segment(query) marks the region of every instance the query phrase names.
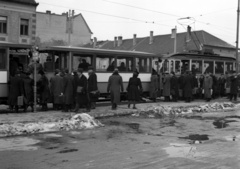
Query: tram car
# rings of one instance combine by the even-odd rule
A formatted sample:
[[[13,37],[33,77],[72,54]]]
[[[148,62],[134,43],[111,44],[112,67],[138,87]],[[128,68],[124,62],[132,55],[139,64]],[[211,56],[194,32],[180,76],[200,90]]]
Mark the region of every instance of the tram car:
[[[88,78],[87,70],[89,66],[93,67],[96,73],[98,82],[98,88],[100,92],[100,97],[106,98],[108,96],[107,91],[108,78],[112,75],[114,68],[118,68],[119,72],[123,79],[124,91],[126,92],[127,85],[130,77],[132,77],[134,69],[139,71],[139,77],[142,81],[143,91],[144,94],[148,94],[152,68],[153,59],[158,57],[155,54],[142,52],[131,51],[115,50],[111,50],[91,48],[77,47],[55,46],[40,49],[39,59],[40,57],[40,63],[41,63],[48,78],[51,78],[54,74],[55,69],[64,69],[68,68],[70,72],[78,69],[81,65],[85,65],[84,69],[84,73]]]
[[[189,52],[187,53],[179,53],[167,55],[162,57],[162,61],[160,66],[160,72],[166,72],[164,71],[172,72],[172,71],[179,75],[179,74],[183,73],[188,70],[189,71],[196,75],[204,74],[208,72],[218,76],[222,74],[231,73],[231,72],[236,70],[236,60],[234,57],[228,56],[222,56],[215,54],[203,54],[199,52]]]

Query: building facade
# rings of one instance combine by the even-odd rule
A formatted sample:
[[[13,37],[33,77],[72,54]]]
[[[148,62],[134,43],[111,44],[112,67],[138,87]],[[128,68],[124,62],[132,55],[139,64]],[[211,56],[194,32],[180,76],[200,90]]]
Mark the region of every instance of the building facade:
[[[69,17],[68,18],[68,13],[64,13],[61,15],[55,14],[50,11],[46,11],[46,13],[39,12],[38,11],[36,16],[37,20],[36,31],[37,45],[40,46],[62,45],[77,46],[81,46],[90,42],[92,33],[87,23],[81,14],[71,16],[71,21]]]

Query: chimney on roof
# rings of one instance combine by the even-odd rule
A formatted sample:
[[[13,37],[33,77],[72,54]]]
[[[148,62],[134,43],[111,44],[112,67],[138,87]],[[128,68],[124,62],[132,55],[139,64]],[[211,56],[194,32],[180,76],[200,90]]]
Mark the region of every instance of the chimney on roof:
[[[116,45],[121,46],[122,44],[122,36],[118,36],[118,44]]]
[[[93,48],[96,48],[97,44],[97,39],[98,38],[94,37]]]
[[[152,44],[153,42],[153,31],[150,31],[149,44]]]
[[[75,14],[75,10],[72,10],[72,16],[76,15]]]
[[[62,15],[64,16],[68,16],[68,13],[63,12]]]
[[[51,14],[51,12],[52,11],[48,10],[47,9],[46,14]]]
[[[134,47],[137,43],[137,34],[134,34],[133,37],[133,45]]]
[[[114,48],[117,47],[117,37],[114,37]]]

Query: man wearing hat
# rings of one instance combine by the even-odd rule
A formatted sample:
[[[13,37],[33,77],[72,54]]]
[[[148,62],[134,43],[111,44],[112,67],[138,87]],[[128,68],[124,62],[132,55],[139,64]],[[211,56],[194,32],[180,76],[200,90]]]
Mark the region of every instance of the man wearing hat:
[[[88,81],[88,89],[87,89],[88,91],[89,105],[88,104],[89,108],[90,110],[90,108],[95,109],[96,105],[96,102],[98,98],[99,93],[97,83],[97,76],[94,71],[93,68],[94,67],[89,67],[88,70],[88,76],[89,74]]]

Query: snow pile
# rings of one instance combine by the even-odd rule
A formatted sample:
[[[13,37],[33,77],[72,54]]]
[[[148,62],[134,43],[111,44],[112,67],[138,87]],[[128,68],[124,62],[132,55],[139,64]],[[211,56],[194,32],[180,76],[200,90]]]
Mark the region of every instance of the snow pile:
[[[73,116],[68,119],[62,119],[56,122],[51,122],[45,123],[43,122],[29,123],[23,124],[25,123],[2,124],[0,126],[0,136],[3,137],[7,136],[20,135],[36,133],[49,132],[64,130],[83,129],[91,129],[91,128],[103,126],[100,122],[88,114],[84,113],[80,114],[77,114]]]
[[[154,117],[161,118],[167,116],[179,116],[187,114],[196,113],[207,112],[225,110],[230,110],[235,108],[240,107],[240,104],[235,105],[234,103],[228,102],[219,103],[215,102],[217,103],[213,103],[196,106],[188,107],[179,107],[161,106],[162,105],[156,106],[150,106],[146,108],[140,110],[132,115],[133,116],[139,116],[152,118]]]

